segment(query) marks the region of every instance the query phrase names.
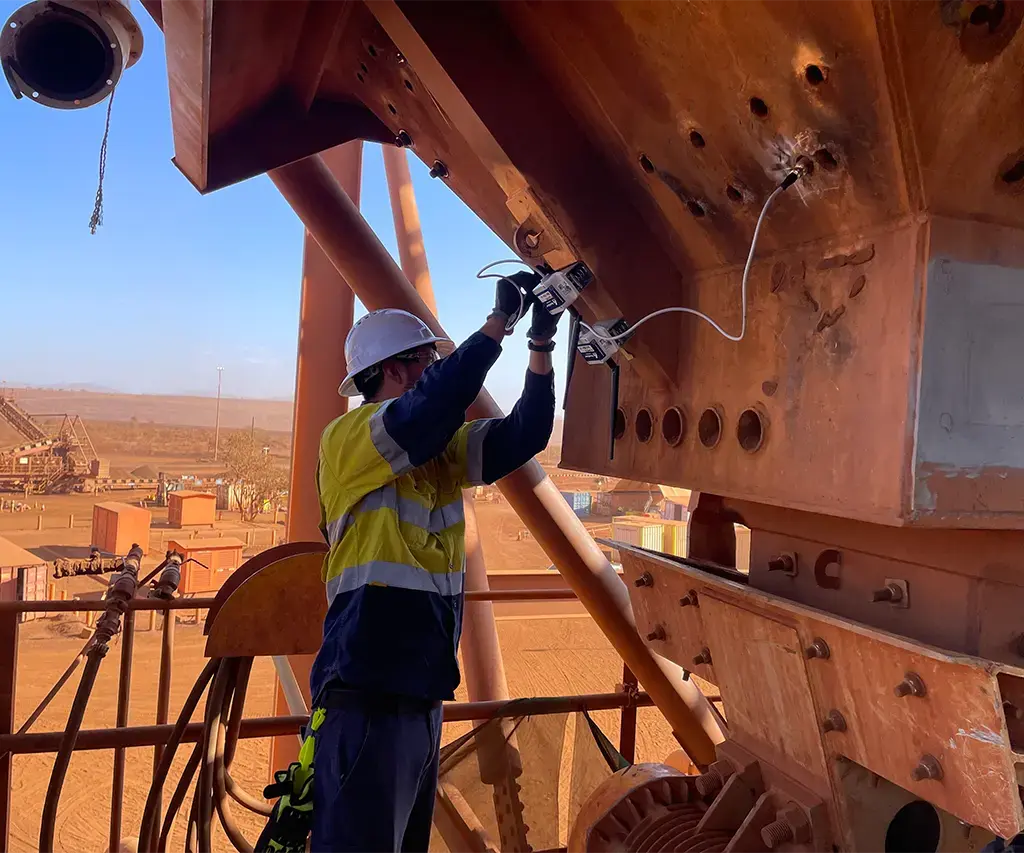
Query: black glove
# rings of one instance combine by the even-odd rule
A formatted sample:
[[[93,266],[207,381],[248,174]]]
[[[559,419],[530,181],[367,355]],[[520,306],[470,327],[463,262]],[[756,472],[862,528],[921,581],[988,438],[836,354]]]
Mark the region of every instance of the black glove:
[[[540,276],[531,272],[521,271],[497,281],[495,303],[492,315],[500,316],[505,322],[505,328],[506,334],[511,333],[515,326],[525,313],[527,308],[535,299],[533,295],[533,288],[540,280]]]
[[[527,334],[528,338],[535,341],[547,341],[554,337],[560,319],[564,311],[556,315],[550,314],[540,301],[533,298],[531,324]]]

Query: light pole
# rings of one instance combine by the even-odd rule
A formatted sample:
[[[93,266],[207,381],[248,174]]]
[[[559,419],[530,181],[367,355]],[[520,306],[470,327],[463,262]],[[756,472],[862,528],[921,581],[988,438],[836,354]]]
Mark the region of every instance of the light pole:
[[[218,376],[217,399],[216,405],[215,426],[215,435],[214,462],[218,461],[219,449],[220,413],[221,392],[223,367],[217,366]]]

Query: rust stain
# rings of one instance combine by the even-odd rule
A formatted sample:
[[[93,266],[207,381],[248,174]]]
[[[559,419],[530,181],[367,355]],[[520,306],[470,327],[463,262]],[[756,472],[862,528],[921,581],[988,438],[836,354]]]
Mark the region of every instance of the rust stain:
[[[1024,469],[1001,466],[983,467],[958,467],[946,464],[922,462],[918,465],[915,478],[915,514],[964,516],[981,515],[997,516],[1005,514],[1018,515],[1024,510]]]
[[[824,311],[821,316],[816,327],[816,332],[821,332],[831,327],[845,314],[846,310],[845,305],[841,305],[834,309]]]

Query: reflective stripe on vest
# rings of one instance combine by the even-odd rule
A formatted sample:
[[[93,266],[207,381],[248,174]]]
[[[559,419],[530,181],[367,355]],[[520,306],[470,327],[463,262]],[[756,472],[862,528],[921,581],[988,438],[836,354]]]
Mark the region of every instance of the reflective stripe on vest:
[[[415,526],[431,534],[435,534],[464,521],[464,504],[461,494],[451,503],[432,510],[413,499],[400,496],[395,484],[389,484],[368,494],[355,505],[351,512],[327,523],[326,527],[329,546],[333,546],[339,543],[356,515],[382,509],[390,509],[396,513],[400,522]]]
[[[383,561],[372,561],[361,565],[345,568],[341,574],[327,580],[327,596],[329,606],[337,594],[352,591],[367,585],[388,586],[433,593],[448,596],[454,596],[462,593],[464,572],[460,570],[443,573],[431,573],[419,567]]]

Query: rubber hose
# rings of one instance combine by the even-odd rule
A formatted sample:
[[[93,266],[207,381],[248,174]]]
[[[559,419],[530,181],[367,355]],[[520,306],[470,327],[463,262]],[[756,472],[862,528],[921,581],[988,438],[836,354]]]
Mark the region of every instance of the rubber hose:
[[[239,853],[254,853],[254,848],[246,839],[237,824],[232,813],[226,790],[225,776],[226,776],[225,760],[226,726],[224,721],[228,711],[228,703],[233,698],[226,693],[217,725],[215,739],[216,747],[214,756],[213,781],[215,804],[221,823],[229,839]]]
[[[200,853],[208,853],[212,848],[212,825],[214,805],[214,766],[216,758],[216,732],[221,720],[224,697],[230,680],[233,684],[234,667],[231,659],[223,659],[220,663],[209,696],[203,731],[203,753],[199,783],[195,797],[199,804],[197,816],[198,844]]]
[[[167,743],[163,750],[160,763],[155,773],[143,812],[139,833],[140,845],[145,845],[145,849],[150,849],[155,820],[155,812],[163,785],[169,772],[176,750],[200,698],[219,666],[220,659],[210,659],[199,675],[183,705]]]
[[[90,650],[78,689],[75,696],[59,751],[56,756],[51,774],[43,807],[38,850],[42,853],[52,853],[58,804],[64,781],[100,665],[107,650],[106,644],[99,644]]]
[[[234,758],[244,711],[244,705],[253,662],[253,657],[238,659],[238,666],[231,703],[225,748],[225,767],[230,768]]]
[[[198,835],[197,818],[198,799],[194,796],[190,810],[189,817],[186,827],[185,853],[196,853],[196,839],[193,834],[193,830],[196,829],[196,836]],[[202,753],[200,750],[200,767],[201,765]]]
[[[183,802],[201,759],[201,743],[196,743],[168,804],[161,829],[157,846],[158,853],[165,853],[168,839],[178,812]]]

